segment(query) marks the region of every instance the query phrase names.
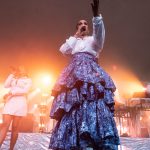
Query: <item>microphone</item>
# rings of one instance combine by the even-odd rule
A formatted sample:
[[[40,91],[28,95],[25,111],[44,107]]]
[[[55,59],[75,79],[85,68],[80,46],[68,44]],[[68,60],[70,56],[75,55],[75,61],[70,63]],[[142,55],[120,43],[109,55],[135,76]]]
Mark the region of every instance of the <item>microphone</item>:
[[[86,29],[86,27],[84,25],[80,30],[80,32],[84,32]]]

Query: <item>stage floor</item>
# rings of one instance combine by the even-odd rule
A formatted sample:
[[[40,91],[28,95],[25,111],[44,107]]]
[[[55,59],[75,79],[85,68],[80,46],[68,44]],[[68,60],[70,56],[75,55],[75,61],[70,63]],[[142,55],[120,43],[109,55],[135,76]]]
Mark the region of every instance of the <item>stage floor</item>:
[[[40,133],[21,133],[20,132],[19,137],[14,150],[48,150],[48,149],[50,134]],[[150,148],[150,138],[129,138],[121,137],[121,146],[119,146],[119,150],[149,150]],[[6,139],[3,144],[1,148],[1,150],[8,150],[9,148],[10,133],[8,133]]]

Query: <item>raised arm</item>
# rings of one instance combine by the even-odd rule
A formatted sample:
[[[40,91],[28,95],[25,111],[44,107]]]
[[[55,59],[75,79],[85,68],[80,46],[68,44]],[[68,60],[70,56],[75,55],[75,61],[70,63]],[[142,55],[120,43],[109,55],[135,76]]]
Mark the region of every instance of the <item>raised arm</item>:
[[[10,67],[10,74],[5,81],[4,86],[6,88],[10,88],[11,87],[11,83],[16,76],[17,76],[18,72],[18,71],[15,67],[11,66]]]
[[[93,23],[93,36],[97,46],[100,48],[98,49],[102,49],[104,44],[105,35],[105,31],[104,24],[102,18],[101,14],[100,16],[99,13],[99,0],[93,0],[93,3],[91,3],[93,15],[93,21],[92,19]]]
[[[105,30],[104,25],[101,14],[100,16],[96,17],[93,17],[93,36],[97,46],[101,49],[103,48],[105,37]]]
[[[9,88],[11,85],[12,79],[13,81],[14,75],[12,74],[10,74],[7,78],[4,84],[4,85],[5,88]]]
[[[30,78],[26,80],[24,84],[25,85],[18,87],[20,86],[13,87],[11,90],[10,88],[10,93],[13,95],[18,95],[27,94],[30,90],[32,85],[32,81]]]

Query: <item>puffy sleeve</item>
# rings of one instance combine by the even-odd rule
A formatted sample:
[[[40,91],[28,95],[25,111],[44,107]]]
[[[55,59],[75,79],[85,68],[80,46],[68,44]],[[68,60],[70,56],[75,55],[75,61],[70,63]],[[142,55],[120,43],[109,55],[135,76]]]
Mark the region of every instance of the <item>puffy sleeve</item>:
[[[77,39],[74,37],[72,36],[68,39],[67,39],[65,43],[60,47],[60,51],[64,54],[71,54],[73,49],[74,49]]]
[[[14,75],[12,74],[10,74],[6,80],[4,84],[5,89],[6,88],[10,88],[11,86],[11,82],[13,81]]]
[[[102,18],[102,16],[100,15],[96,17],[93,17],[92,21],[93,23],[93,34],[94,40],[99,49],[102,49],[104,44],[105,36],[105,31],[104,24]]]
[[[30,91],[32,84],[32,80],[28,78],[28,80],[27,78],[25,82],[24,80],[24,84],[23,82],[22,86],[16,86],[10,89],[10,93],[12,93],[12,95],[17,95],[26,94]]]

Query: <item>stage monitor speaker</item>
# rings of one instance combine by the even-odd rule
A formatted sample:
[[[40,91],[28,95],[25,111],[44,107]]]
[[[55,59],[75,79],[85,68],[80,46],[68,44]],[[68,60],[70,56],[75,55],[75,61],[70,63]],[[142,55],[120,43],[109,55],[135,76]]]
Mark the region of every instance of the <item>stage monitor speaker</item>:
[[[34,118],[33,114],[29,114],[25,117],[23,117],[20,123],[19,130],[19,132],[33,132],[33,130]]]
[[[141,128],[141,137],[144,138],[149,138],[149,133],[147,128]]]

